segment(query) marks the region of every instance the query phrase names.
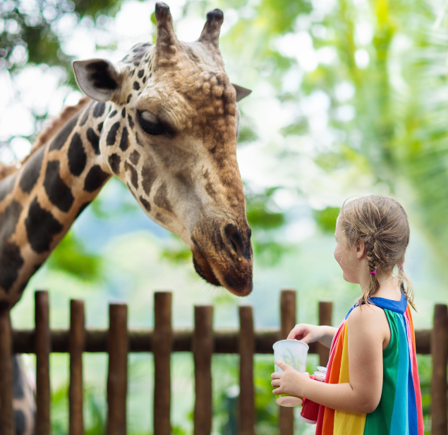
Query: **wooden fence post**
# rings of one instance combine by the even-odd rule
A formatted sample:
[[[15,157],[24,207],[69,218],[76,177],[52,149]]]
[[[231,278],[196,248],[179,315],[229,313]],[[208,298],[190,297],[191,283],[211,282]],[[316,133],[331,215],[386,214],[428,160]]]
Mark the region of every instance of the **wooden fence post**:
[[[36,435],[49,435],[51,430],[50,415],[50,404],[51,400],[49,359],[51,348],[49,321],[49,300],[47,291],[35,291],[35,342],[36,364],[36,427],[35,431]]]
[[[155,292],[154,297],[154,308],[155,322],[153,340],[154,370],[154,414],[153,418],[154,426],[154,434],[161,435],[171,435],[170,417],[171,395],[171,375],[170,366],[172,346],[172,293],[166,292]]]
[[[108,340],[109,365],[107,387],[108,413],[106,435],[126,435],[126,430],[127,385],[127,369],[128,349],[129,345],[128,341],[127,318],[127,305],[123,304],[110,304],[109,309],[110,322]]]
[[[10,316],[10,309],[9,304],[1,303],[0,306],[0,404],[0,431],[1,435],[15,435],[15,423],[13,407],[13,389],[12,340]]]
[[[434,321],[432,333],[431,344],[432,361],[433,369],[431,387],[431,393],[432,399],[431,404],[432,426],[432,435],[447,435],[447,373],[448,351],[448,312],[447,305],[436,304],[434,314]]]
[[[85,321],[84,302],[81,300],[70,300],[70,324],[69,343],[70,365],[69,405],[69,435],[84,435],[83,404],[83,364],[82,357],[85,347]]]
[[[286,339],[289,333],[296,323],[296,290],[283,290],[281,293],[281,300],[280,304],[281,312],[281,326],[280,339]],[[280,435],[293,435],[294,429],[294,419],[293,408],[280,407],[279,430]]]
[[[195,323],[195,327],[193,335],[193,348],[195,379],[195,395],[194,418],[194,435],[210,435],[212,426],[212,387],[211,364],[213,349],[213,306],[195,306],[194,311]]]
[[[254,377],[253,362],[255,350],[255,339],[253,315],[253,311],[251,306],[239,306],[239,313],[240,324],[239,339],[240,369],[240,389],[239,402],[238,435],[255,435],[255,406]]]
[[[319,302],[319,325],[326,325],[331,326],[332,322],[332,302]],[[319,356],[319,364],[322,366],[326,366],[328,362],[329,356],[329,348],[328,348],[320,343],[317,343],[317,352]]]

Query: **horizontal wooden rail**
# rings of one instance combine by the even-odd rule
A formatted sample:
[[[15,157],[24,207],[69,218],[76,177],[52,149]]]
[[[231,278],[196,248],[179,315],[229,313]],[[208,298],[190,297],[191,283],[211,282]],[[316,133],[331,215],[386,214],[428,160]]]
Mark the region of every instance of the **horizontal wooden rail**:
[[[238,354],[238,345],[239,329],[218,329],[213,331],[214,347],[214,353],[220,354],[231,353]],[[153,328],[147,328],[131,329],[129,331],[129,352],[135,353],[144,352],[153,352]],[[273,354],[272,345],[281,338],[279,328],[260,329],[255,330],[255,354]],[[108,329],[85,328],[85,351],[90,353],[107,352]],[[34,337],[34,330],[13,330],[13,345],[14,353],[35,353]],[[173,352],[191,352],[193,333],[193,329],[173,329]],[[65,353],[69,352],[68,340],[70,329],[52,329],[50,332],[52,353]],[[416,330],[416,338],[417,354],[430,354],[431,334],[431,329]],[[315,342],[310,347],[309,353],[319,353]]]

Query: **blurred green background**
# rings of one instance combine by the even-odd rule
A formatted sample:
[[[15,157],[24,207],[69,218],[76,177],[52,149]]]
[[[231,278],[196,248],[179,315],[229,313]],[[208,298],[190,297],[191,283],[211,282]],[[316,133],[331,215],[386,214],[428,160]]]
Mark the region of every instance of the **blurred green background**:
[[[394,196],[407,208],[411,225],[411,243],[404,269],[414,283],[418,311],[414,317],[416,327],[431,327],[434,303],[447,303],[448,232],[445,228],[448,206],[447,75],[448,21],[445,0],[233,0],[199,1],[179,0],[169,2],[179,40],[195,40],[200,34],[206,12],[217,7],[225,12],[220,44],[230,79],[254,92],[240,104],[242,116],[238,158],[246,193],[249,222],[253,229],[255,261],[253,294],[242,300],[203,282],[193,271],[190,254],[178,239],[148,220],[121,182],[111,179],[31,282],[13,313],[14,327],[24,328],[33,326],[33,289],[50,289],[52,327],[67,327],[69,298],[83,298],[86,302],[87,324],[107,327],[107,302],[121,300],[129,303],[130,326],[152,326],[153,290],[174,291],[174,327],[192,326],[194,304],[214,303],[216,327],[238,326],[237,305],[253,304],[256,327],[279,326],[279,290],[286,287],[298,289],[298,322],[317,322],[317,301],[326,299],[334,302],[333,324],[338,325],[360,290],[344,281],[333,257],[335,220],[342,202],[350,196],[375,193]],[[134,43],[155,39],[154,2],[99,0],[8,0],[0,2],[0,162],[11,164],[25,156],[46,119],[58,114],[64,104],[75,104],[81,95],[75,84],[70,60],[100,56],[117,62]],[[214,434],[233,434],[235,430],[235,405],[238,393],[238,361],[236,356],[214,356]],[[152,368],[150,355],[132,355],[130,372],[129,429],[132,435],[147,433],[151,426]],[[193,368],[191,355],[173,356],[173,434],[192,433]],[[100,434],[104,425],[106,362],[105,355],[86,355],[86,413],[88,434]],[[276,434],[278,408],[272,400],[269,376],[273,363],[271,357],[256,357],[257,434]],[[53,433],[67,433],[67,357],[52,355]],[[419,361],[425,413],[425,430],[430,433],[430,358],[420,356]],[[314,428],[297,425],[302,434],[314,433]],[[310,371],[318,361],[310,357]]]

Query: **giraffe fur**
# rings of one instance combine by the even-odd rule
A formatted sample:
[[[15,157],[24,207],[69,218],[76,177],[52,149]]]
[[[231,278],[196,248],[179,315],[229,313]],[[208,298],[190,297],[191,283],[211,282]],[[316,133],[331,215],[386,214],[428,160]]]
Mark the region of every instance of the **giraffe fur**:
[[[218,43],[224,13],[216,9],[207,14],[207,20],[198,41],[188,43],[177,41],[168,5],[156,3],[157,41],[155,45],[146,42],[135,45],[121,61],[115,64],[103,59],[93,59],[73,62],[76,79],[85,96],[75,108],[69,109],[40,136],[30,155],[19,168],[0,181],[0,300],[12,306],[19,301],[29,280],[49,256],[80,214],[112,176],[118,177],[127,187],[145,213],[157,223],[180,237],[192,252],[195,271],[210,284],[224,287],[236,296],[247,296],[252,290],[252,272],[253,260],[250,228],[247,221],[243,187],[236,158],[236,146],[240,114],[236,102],[250,93],[247,89],[231,84],[225,70]],[[33,415],[31,403],[27,415]]]

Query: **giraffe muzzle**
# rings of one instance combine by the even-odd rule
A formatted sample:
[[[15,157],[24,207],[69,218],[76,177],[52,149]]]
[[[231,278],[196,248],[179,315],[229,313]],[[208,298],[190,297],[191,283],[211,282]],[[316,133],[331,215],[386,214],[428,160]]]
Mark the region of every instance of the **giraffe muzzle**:
[[[247,225],[247,229],[244,233],[232,224],[228,224],[220,231],[214,231],[210,234],[201,234],[199,238],[192,237],[193,245],[193,262],[196,272],[210,284],[223,287],[233,294],[239,296],[246,296],[251,293],[253,284],[252,281],[252,270],[253,264],[252,247],[250,241],[250,229]]]

